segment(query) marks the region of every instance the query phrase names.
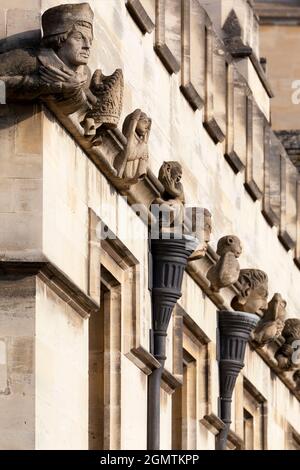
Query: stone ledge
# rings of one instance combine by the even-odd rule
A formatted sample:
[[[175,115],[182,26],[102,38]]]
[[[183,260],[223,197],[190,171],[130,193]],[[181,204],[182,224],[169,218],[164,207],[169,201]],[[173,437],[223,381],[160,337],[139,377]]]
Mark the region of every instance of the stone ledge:
[[[275,2],[270,4],[269,2],[255,2],[255,11],[259,18],[259,23],[262,25],[283,24],[284,25],[295,25],[300,24],[300,7],[295,4],[293,5],[281,5]]]
[[[204,416],[200,421],[203,426],[207,429],[215,436],[217,436],[221,430],[225,428],[225,424],[223,422],[218,416],[213,413],[211,413]],[[227,444],[229,449],[233,450],[235,449],[240,450],[244,450],[244,443],[242,438],[231,429],[230,430],[228,435]]]
[[[250,56],[250,59],[253,66],[259,78],[267,93],[270,98],[271,98],[275,97],[268,79],[267,78],[264,70],[256,55],[252,52]]]
[[[141,3],[140,0],[127,0],[126,5],[127,8],[130,14],[143,33],[143,34],[150,33],[153,31],[155,25],[154,24]]]
[[[87,318],[92,314],[99,310],[99,305],[92,299],[83,292],[64,274],[50,262],[6,262],[0,261],[0,274],[9,275],[22,274],[26,276],[33,275],[37,276],[65,302],[71,306],[83,319]]]
[[[125,356],[138,367],[141,371],[147,375],[151,375],[152,371],[159,368],[160,364],[152,354],[141,346],[140,347],[131,349]],[[162,376],[161,388],[169,394],[172,394],[178,387],[182,385],[182,377],[171,373],[168,369],[164,368]]]

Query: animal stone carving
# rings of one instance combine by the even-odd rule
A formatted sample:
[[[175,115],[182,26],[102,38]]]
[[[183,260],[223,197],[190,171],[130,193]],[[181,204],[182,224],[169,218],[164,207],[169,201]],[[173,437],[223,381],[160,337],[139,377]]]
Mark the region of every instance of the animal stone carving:
[[[196,210],[201,210],[202,214],[200,226],[199,230],[196,226],[196,236],[200,242],[199,246],[197,248],[193,254],[189,257],[189,261],[194,261],[200,259],[204,257],[207,251],[211,236],[212,230],[212,216],[209,210],[207,209],[196,208]]]
[[[148,147],[148,141],[151,129],[152,120],[138,108],[135,111],[126,117],[123,126],[122,131],[127,140],[125,147],[116,157],[114,163],[114,167],[116,168],[118,177],[123,179],[127,184],[134,184],[145,177],[147,172],[149,156]]]
[[[173,161],[167,161],[169,162],[164,162],[160,169],[158,178],[163,187],[163,191],[160,197],[154,200],[151,206],[151,210],[156,219],[158,220],[160,233],[171,233],[175,234],[176,232],[180,235],[183,231],[184,215],[184,208],[185,200],[183,186],[181,182],[182,174],[182,168],[179,162]]]
[[[237,311],[252,313],[256,314],[262,317],[264,315],[264,311],[268,308],[268,304],[267,300],[268,296],[268,277],[266,273],[258,269],[241,269],[238,281],[241,289],[240,294],[234,297],[231,303],[232,308]]]
[[[237,260],[242,252],[242,247],[239,238],[233,235],[229,235],[221,238],[218,243],[217,248],[217,253],[220,257],[216,264],[210,268],[207,274],[207,278],[210,282],[210,287],[212,291],[217,292],[223,287],[227,287],[238,281],[240,270],[239,262]]]
[[[259,322],[256,327],[252,335],[253,342],[259,347],[261,347],[270,342],[273,341],[280,336],[284,327],[284,321],[286,313],[286,302],[279,293],[275,293],[273,297],[269,303],[268,302],[268,307],[263,317]]]
[[[278,363],[279,368],[285,370],[291,370],[299,368],[299,364],[300,356],[299,358],[300,338],[300,319],[286,319],[284,327],[282,333],[285,343],[276,351],[275,356]]]
[[[116,125],[120,115],[120,110],[122,102],[120,93],[113,94],[115,98],[108,107],[113,86],[108,86],[109,77],[105,77],[97,70],[91,79],[91,70],[87,67],[93,40],[93,11],[88,3],[81,3],[77,4],[63,4],[46,10],[42,16],[43,37],[38,48],[20,48],[0,53],[0,80],[5,83],[7,103],[18,101],[25,101],[39,99],[44,102],[54,104],[60,112],[66,115],[78,112],[83,120],[86,112],[93,110],[92,116],[95,121],[109,126]],[[109,83],[113,84],[116,76],[114,73]],[[120,79],[117,87],[122,88],[122,83]],[[103,116],[99,116],[103,112]]]

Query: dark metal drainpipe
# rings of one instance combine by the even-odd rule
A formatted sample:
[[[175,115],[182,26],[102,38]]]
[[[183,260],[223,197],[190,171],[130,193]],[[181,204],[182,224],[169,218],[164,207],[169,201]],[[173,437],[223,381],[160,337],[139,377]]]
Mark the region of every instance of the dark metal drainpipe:
[[[225,425],[216,438],[216,450],[226,450],[227,440],[231,422],[231,411],[232,397],[237,378],[244,365],[244,361],[246,346],[250,338],[250,334],[260,319],[258,315],[244,312],[218,311],[218,339],[219,380],[220,386],[219,409],[219,416]]]
[[[185,236],[181,239],[163,239],[151,240],[152,266],[152,306],[153,340],[152,353],[156,359],[160,362],[161,367],[153,371],[148,378],[148,395],[147,450],[160,450],[160,390],[162,373],[164,368],[166,357],[166,345],[167,331],[173,309],[177,301],[182,296],[181,289],[183,276],[187,263],[188,258],[196,248],[197,242],[195,238],[189,236]]]

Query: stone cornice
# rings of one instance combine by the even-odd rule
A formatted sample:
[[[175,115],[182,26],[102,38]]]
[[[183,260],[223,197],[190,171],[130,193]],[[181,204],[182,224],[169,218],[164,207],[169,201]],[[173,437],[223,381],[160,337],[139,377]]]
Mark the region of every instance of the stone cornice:
[[[8,262],[0,261],[0,275],[16,275],[20,274],[29,276],[30,275],[36,275],[65,302],[69,305],[83,318],[88,318],[91,314],[96,313],[99,309],[99,305],[90,297],[78,288],[76,284],[50,262]]]
[[[288,25],[296,25],[300,24],[300,7],[294,5],[292,6],[276,4],[276,3],[271,4],[262,2],[263,3],[255,3],[255,10],[259,18],[259,23],[262,25],[283,24]]]

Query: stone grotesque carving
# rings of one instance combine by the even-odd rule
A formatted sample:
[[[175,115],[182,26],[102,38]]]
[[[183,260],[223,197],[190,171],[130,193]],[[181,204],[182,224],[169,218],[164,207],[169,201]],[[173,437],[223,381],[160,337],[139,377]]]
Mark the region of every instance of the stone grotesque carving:
[[[159,171],[158,179],[162,186],[161,195],[154,200],[151,205],[151,211],[154,222],[154,230],[152,234],[155,238],[159,233],[164,238],[173,238],[190,240],[193,246],[188,261],[201,258],[205,256],[208,246],[212,229],[211,214],[207,209],[199,207],[190,206],[186,206],[183,186],[181,182],[182,176],[182,167],[180,163],[175,161],[168,161],[163,163]],[[195,251],[196,256],[192,255]],[[195,250],[198,244],[197,250]]]
[[[258,269],[241,269],[238,281],[241,287],[241,293],[233,298],[231,305],[234,310],[251,313],[255,313],[262,317],[268,306],[267,297],[268,299],[268,277],[266,273]]]
[[[98,69],[91,78],[91,73],[87,65],[93,40],[93,19],[94,15],[88,3],[60,5],[46,10],[42,16],[43,37],[39,48],[33,49],[18,49],[5,52],[0,55],[0,78],[6,85],[7,102],[33,100],[38,98],[47,103],[53,102],[63,114],[67,115],[79,112],[88,135],[93,124],[99,125],[116,126],[119,119],[122,101],[122,94],[117,91],[122,88],[121,71],[116,72],[112,77],[104,77]],[[83,117],[90,111],[91,115],[87,118],[95,120],[86,122]],[[116,101],[110,100],[113,95]]]
[[[122,109],[123,97],[123,87],[124,89],[123,75],[121,69],[117,69],[111,76],[104,76],[100,69],[95,71],[91,84],[91,90],[97,99],[91,110],[88,111],[83,122],[81,123],[85,131],[85,135],[96,135],[96,130],[103,125],[107,128],[113,128],[117,127]]]
[[[122,178],[127,184],[133,184],[144,178],[147,172],[149,156],[148,151],[148,141],[151,129],[152,121],[146,114],[139,109],[137,109],[125,118],[123,125],[122,132],[127,139],[127,143],[124,149],[115,157],[114,166],[117,171],[118,177]]]
[[[240,270],[239,262],[237,260],[242,252],[242,247],[239,238],[233,235],[229,235],[221,238],[218,243],[217,248],[217,253],[220,257],[216,264],[210,268],[207,274],[207,278],[211,283],[210,287],[212,291],[217,292],[223,287],[227,287],[238,281]]]
[[[202,210],[202,223],[200,228],[197,232],[197,237],[200,242],[200,244],[192,255],[190,256],[189,261],[194,261],[200,259],[204,257],[207,251],[211,236],[212,230],[212,216],[209,210],[204,208],[205,209],[196,208]]]
[[[184,208],[185,200],[183,186],[181,182],[182,174],[182,169],[181,164],[175,161],[169,161],[163,163],[160,169],[158,178],[163,187],[163,191],[160,197],[154,200],[152,204],[152,210],[157,207],[159,210],[159,214],[155,214],[159,219],[159,231],[161,232],[172,233],[181,232],[183,228],[184,218]]]
[[[275,355],[279,367],[284,370],[291,370],[299,368],[299,353],[297,354],[300,342],[300,319],[286,319],[284,327],[282,333],[285,342],[277,351]]]
[[[256,327],[252,335],[252,338],[255,344],[259,347],[261,347],[270,342],[273,341],[280,336],[284,327],[284,321],[286,313],[286,302],[279,293],[275,293],[273,297],[269,303],[268,302],[268,307],[263,317],[259,322]]]

